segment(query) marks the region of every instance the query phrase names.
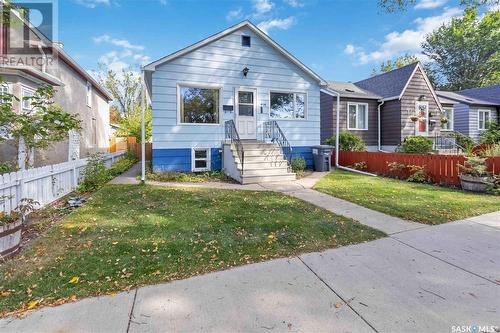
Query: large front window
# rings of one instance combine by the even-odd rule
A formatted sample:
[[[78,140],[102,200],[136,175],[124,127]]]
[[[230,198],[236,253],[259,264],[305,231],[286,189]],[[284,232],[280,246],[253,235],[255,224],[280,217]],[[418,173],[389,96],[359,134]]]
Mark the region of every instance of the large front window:
[[[306,93],[280,92],[270,92],[270,118],[279,119],[305,119],[306,107]]]
[[[490,120],[490,110],[478,110],[478,129],[480,130],[484,130],[488,129],[488,124]]]
[[[179,104],[180,102],[180,122],[183,123],[206,124],[217,124],[219,121],[219,95],[220,93],[219,89],[213,88],[205,88],[181,86],[180,91]]]
[[[453,108],[449,107],[445,107],[447,108],[443,108],[443,110],[441,120],[441,127],[443,131],[452,131],[453,129]]]
[[[368,130],[368,104],[364,103],[348,103],[348,130]]]

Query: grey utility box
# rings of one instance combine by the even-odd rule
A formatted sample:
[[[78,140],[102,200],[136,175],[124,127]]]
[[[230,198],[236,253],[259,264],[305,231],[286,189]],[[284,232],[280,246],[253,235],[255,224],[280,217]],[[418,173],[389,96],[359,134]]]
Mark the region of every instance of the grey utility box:
[[[329,145],[317,145],[312,147],[312,151],[314,162],[314,170],[319,172],[330,171],[331,169],[331,156],[333,149],[333,147]]]

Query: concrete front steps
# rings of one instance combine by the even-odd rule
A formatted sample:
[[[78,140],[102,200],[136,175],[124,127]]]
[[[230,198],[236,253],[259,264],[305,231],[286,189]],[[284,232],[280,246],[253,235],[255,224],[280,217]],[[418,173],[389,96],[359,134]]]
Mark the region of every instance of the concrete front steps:
[[[288,164],[284,157],[280,147],[276,144],[250,140],[242,140],[244,156],[244,162],[243,169],[235,146],[231,144],[231,152],[235,167],[239,176],[237,180],[243,184],[247,184],[277,181],[288,181],[296,179],[296,174],[288,171]]]

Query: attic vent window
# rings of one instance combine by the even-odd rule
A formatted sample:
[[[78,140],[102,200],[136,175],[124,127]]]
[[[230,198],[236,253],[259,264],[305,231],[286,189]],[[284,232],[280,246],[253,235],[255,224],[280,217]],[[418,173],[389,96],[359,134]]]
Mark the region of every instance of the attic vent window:
[[[251,37],[249,36],[245,36],[243,35],[241,39],[242,46],[246,47],[250,47],[251,45]]]
[[[354,90],[350,89],[345,89],[345,91],[350,92],[354,92]]]

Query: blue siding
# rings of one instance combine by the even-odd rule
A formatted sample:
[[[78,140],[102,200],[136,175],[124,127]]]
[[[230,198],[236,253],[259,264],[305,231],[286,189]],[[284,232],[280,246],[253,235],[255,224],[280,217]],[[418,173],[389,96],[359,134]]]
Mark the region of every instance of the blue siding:
[[[455,104],[453,107],[454,112],[453,127],[454,131],[456,131],[464,135],[469,135],[469,130],[470,132],[469,125],[469,107],[468,105],[459,103],[460,104]]]
[[[181,148],[177,149],[153,149],[152,154],[152,164],[153,172],[191,172],[192,160],[191,162],[192,154],[192,148]],[[211,170],[221,170],[221,153],[219,148],[211,148]]]
[[[305,159],[306,163],[306,168],[311,169],[313,168],[313,162],[312,147],[308,146],[294,146],[296,147],[292,147],[292,158],[302,157]]]

